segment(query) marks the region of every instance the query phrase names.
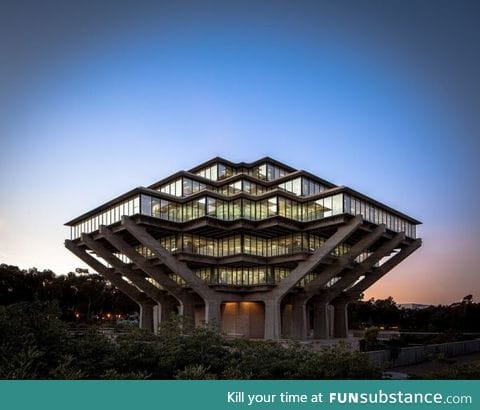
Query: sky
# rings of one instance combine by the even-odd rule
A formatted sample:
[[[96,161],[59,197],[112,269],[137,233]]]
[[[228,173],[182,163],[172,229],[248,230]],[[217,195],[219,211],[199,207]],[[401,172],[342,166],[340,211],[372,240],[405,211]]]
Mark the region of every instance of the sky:
[[[480,85],[480,3],[473,1],[265,1],[255,2],[41,1],[0,1],[0,8],[0,262],[27,268],[50,269],[61,275],[84,265],[62,246],[69,233],[63,223],[137,186],[146,186],[181,169],[188,169],[215,156],[248,163],[266,155],[341,185],[349,186],[424,222],[418,230],[424,246],[367,291],[365,297],[385,298],[392,295],[399,303],[452,303],[471,293],[478,302],[480,295],[479,209]]]

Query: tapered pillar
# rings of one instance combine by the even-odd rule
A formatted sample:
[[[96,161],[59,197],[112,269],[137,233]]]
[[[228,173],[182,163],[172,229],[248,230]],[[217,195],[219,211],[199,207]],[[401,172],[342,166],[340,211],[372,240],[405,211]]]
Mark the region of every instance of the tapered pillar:
[[[345,299],[341,298],[333,301],[332,304],[334,308],[334,338],[344,338],[348,337],[348,314],[347,310],[349,301]]]
[[[294,302],[292,308],[292,337],[299,340],[306,340],[308,332],[307,331],[307,323],[306,300],[299,300]]]
[[[165,301],[165,302],[161,304],[160,321],[163,322],[170,320],[171,316],[175,314],[175,303]]]
[[[139,303],[140,310],[139,315],[139,327],[143,329],[146,329],[150,331],[153,331],[155,326],[154,325],[154,309],[155,305],[147,303]]]
[[[192,326],[195,326],[195,304],[193,295],[189,295],[184,297],[180,306],[180,315],[183,316],[187,323],[188,324]]]
[[[281,327],[280,304],[277,300],[273,299],[274,300],[265,300],[265,339],[270,339],[275,340],[281,338]]]
[[[205,322],[211,327],[216,329],[220,329],[221,325],[221,301],[217,300],[212,300],[214,301],[209,301],[205,303]]]
[[[330,323],[328,307],[328,303],[320,299],[313,299],[314,313],[314,319],[313,323],[314,339],[326,339],[330,338]]]

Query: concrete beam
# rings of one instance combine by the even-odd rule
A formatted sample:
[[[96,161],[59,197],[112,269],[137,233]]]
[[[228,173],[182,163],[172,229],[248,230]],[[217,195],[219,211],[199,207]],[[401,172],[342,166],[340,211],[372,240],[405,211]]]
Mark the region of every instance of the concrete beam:
[[[142,227],[136,224],[127,216],[122,216],[122,224],[132,236],[134,236],[140,243],[146,247],[163,263],[173,272],[177,274],[199,295],[206,301],[217,299],[219,299],[219,295],[209,288],[207,284],[192,272],[188,266],[184,263],[179,261],[157,241]]]
[[[161,305],[167,303],[167,297],[166,292],[159,289],[149,282],[148,282],[144,276],[139,273],[134,271],[133,269],[123,262],[113,254],[101,243],[93,239],[87,234],[82,234],[82,241],[100,257],[108,263],[118,272],[129,279],[133,284]]]
[[[372,245],[385,233],[386,229],[385,225],[381,224],[354,245],[351,248],[347,254],[340,256],[336,262],[319,273],[317,277],[311,282],[305,286],[304,291],[311,296],[323,288],[331,279],[337,275],[348,265],[353,262],[355,258],[368,249]]]
[[[356,280],[367,272],[378,262],[384,257],[388,255],[404,240],[405,236],[403,233],[399,233],[380,247],[356,267],[351,270],[345,272],[344,276],[342,277],[331,287],[325,290],[321,293],[317,294],[317,299],[321,299],[324,303],[328,303],[343,292],[342,291],[352,285]]]
[[[379,261],[384,257],[390,254],[405,238],[404,233],[398,233],[390,240],[381,246],[364,261],[351,271],[346,273],[341,279],[330,288],[326,290],[322,293],[316,296],[316,305],[319,311],[317,314],[322,314],[323,310],[327,307],[328,303],[332,304],[334,308],[334,337],[343,338],[348,337],[348,304],[351,298],[342,293],[344,289],[351,285],[362,275],[370,269]],[[315,325],[321,326],[317,329],[314,328],[314,333],[320,337],[326,334],[323,324],[315,322]]]
[[[99,229],[102,236],[121,253],[127,256],[137,267],[148,275],[162,286],[167,291],[181,303],[182,303],[185,295],[185,291],[163,271],[158,267],[154,266],[142,255],[138,252],[118,235],[113,233],[110,229],[102,225]]]
[[[350,220],[344,225],[338,228],[336,232],[329,238],[325,242],[320,248],[316,249],[314,253],[306,260],[299,263],[295,269],[272,290],[268,296],[268,298],[273,298],[280,299],[289,291],[294,288],[301,279],[320,265],[324,259],[329,257],[334,248],[343,242],[357,230],[362,223],[362,217],[359,215]]]
[[[139,315],[139,326],[153,331],[154,327],[153,318],[153,308],[156,304],[156,302],[138,289],[124,280],[115,270],[107,267],[90,255],[83,249],[79,247],[72,241],[66,239],[65,243],[65,247],[69,250],[85,263],[110,282],[138,305],[140,310]]]
[[[374,268],[366,277],[352,288],[345,292],[352,300],[357,297],[362,293],[385,275],[396,266],[420,247],[422,243],[421,239],[416,239],[416,240],[401,250],[378,268]]]

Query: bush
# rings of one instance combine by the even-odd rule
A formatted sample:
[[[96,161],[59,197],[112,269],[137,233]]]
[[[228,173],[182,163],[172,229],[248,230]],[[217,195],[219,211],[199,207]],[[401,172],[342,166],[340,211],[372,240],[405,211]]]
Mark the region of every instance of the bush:
[[[68,354],[68,346],[65,342],[69,339],[65,325],[58,318],[60,312],[55,304],[43,302],[35,302],[33,303],[22,303],[5,306],[0,306],[0,377],[4,379],[15,379],[48,378],[51,371],[65,363],[65,358]]]
[[[88,327],[72,336],[58,317],[58,310],[54,305],[41,303],[0,306],[0,377],[7,379],[27,379],[31,378],[58,379],[323,379],[355,379],[380,378],[380,373],[369,361],[365,354],[353,351],[345,345],[339,345],[316,352],[310,351],[294,342],[283,344],[266,341],[255,341],[243,339],[227,340],[219,333],[206,327],[195,328],[176,317],[162,325],[157,336],[142,329],[126,329],[124,333],[107,337],[95,327]]]

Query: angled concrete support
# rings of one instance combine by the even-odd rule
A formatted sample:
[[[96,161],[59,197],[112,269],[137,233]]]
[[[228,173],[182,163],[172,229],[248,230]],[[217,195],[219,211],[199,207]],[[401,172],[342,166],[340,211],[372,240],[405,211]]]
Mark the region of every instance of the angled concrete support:
[[[316,304],[319,310],[319,316],[323,316],[324,310],[332,300],[334,308],[334,337],[347,337],[348,333],[348,314],[347,309],[348,303],[344,297],[338,300],[334,299],[342,294],[343,290],[355,282],[363,274],[384,257],[391,253],[405,238],[404,233],[398,233],[391,239],[381,246],[366,259],[351,271],[347,271],[343,277],[330,288],[316,296]],[[326,334],[324,327],[321,323],[314,322],[314,333],[319,337]],[[321,326],[315,331],[315,325]]]
[[[356,231],[362,223],[362,216],[356,216],[344,225],[338,228],[336,232],[331,237],[327,239],[323,245],[319,248],[306,260],[299,263],[297,267],[270,292],[269,298],[281,298],[289,291],[294,288],[299,281],[306,275],[314,270],[324,259],[330,255],[334,248],[340,244]]]
[[[153,316],[153,309],[156,304],[156,302],[138,289],[128,283],[113,269],[107,267],[90,255],[83,249],[79,247],[73,241],[65,240],[65,247],[68,249],[94,270],[105,278],[137,304],[140,310],[139,315],[139,327],[153,331],[154,327]]]
[[[157,241],[142,227],[133,222],[128,216],[122,216],[122,224],[132,236],[134,236],[140,243],[146,247],[169,269],[177,274],[199,295],[206,301],[214,299],[218,299],[218,295],[208,287],[208,285],[191,271],[189,267],[184,263],[179,261]]]
[[[318,249],[305,261],[298,264],[298,266],[266,296],[261,296],[265,304],[265,339],[277,339],[281,337],[281,319],[280,304],[282,299],[288,291],[294,288],[297,283],[306,275],[317,267],[332,251],[337,246],[355,232],[362,223],[362,216],[356,216],[349,221],[344,225],[338,228],[336,232]],[[294,324],[294,335],[306,334],[306,313],[305,306],[301,307],[297,305],[294,309],[295,310],[296,318],[302,321],[298,324]]]
[[[355,258],[365,251],[379,239],[386,231],[385,225],[382,224],[378,226],[371,232],[354,245],[351,248],[347,254],[340,256],[336,262],[332,266],[328,267],[318,274],[318,276],[311,282],[305,286],[305,292],[311,295],[313,295],[325,286],[328,282],[330,280],[342,271],[344,267],[353,262]]]
[[[194,324],[194,307],[193,296],[184,290],[165,273],[161,269],[150,264],[148,260],[119,236],[115,234],[108,228],[104,226],[100,226],[100,232],[108,242],[120,252],[128,257],[138,268],[157,282],[177,300],[180,305],[180,314],[186,317]],[[134,272],[131,268],[130,272]],[[164,317],[163,313],[160,317]]]
[[[183,294],[182,288],[159,268],[151,265],[147,259],[119,236],[115,234],[108,228],[102,225],[99,230],[106,240],[120,252],[125,255],[139,268],[161,285],[166,290],[181,302]]]
[[[343,292],[342,291],[350,286],[370,269],[379,261],[384,257],[388,255],[403,241],[405,237],[403,233],[399,233],[380,247],[367,258],[357,266],[351,270],[347,270],[341,278],[334,284],[331,287],[316,295],[317,301],[321,300],[325,303],[328,303]],[[308,286],[304,289],[310,294],[313,292],[321,290],[319,289],[312,289]]]
[[[334,307],[334,337],[347,337],[348,333],[348,316],[347,309],[349,301],[356,299],[362,293],[417,249],[421,246],[421,240],[417,239],[409,245],[402,249],[385,263],[378,268],[374,268],[365,278],[346,291],[340,293],[330,302]],[[383,252],[384,257],[404,239],[404,234],[397,234],[393,239],[380,248],[375,254]],[[374,258],[372,254],[373,259],[368,263],[372,265],[377,262],[374,260],[383,258],[377,254]],[[396,240],[398,243],[395,245]]]
[[[396,266],[420,247],[422,243],[421,239],[417,239],[401,250],[378,268],[374,268],[365,278],[346,292],[344,292],[352,298],[352,299],[357,297],[381,278]]]
[[[113,267],[117,272],[126,277],[138,288],[143,291],[154,300],[161,304],[164,302],[165,297],[165,293],[147,281],[140,273],[136,272],[114,255],[102,244],[94,240],[87,234],[82,234],[81,240],[97,255],[103,259]]]

